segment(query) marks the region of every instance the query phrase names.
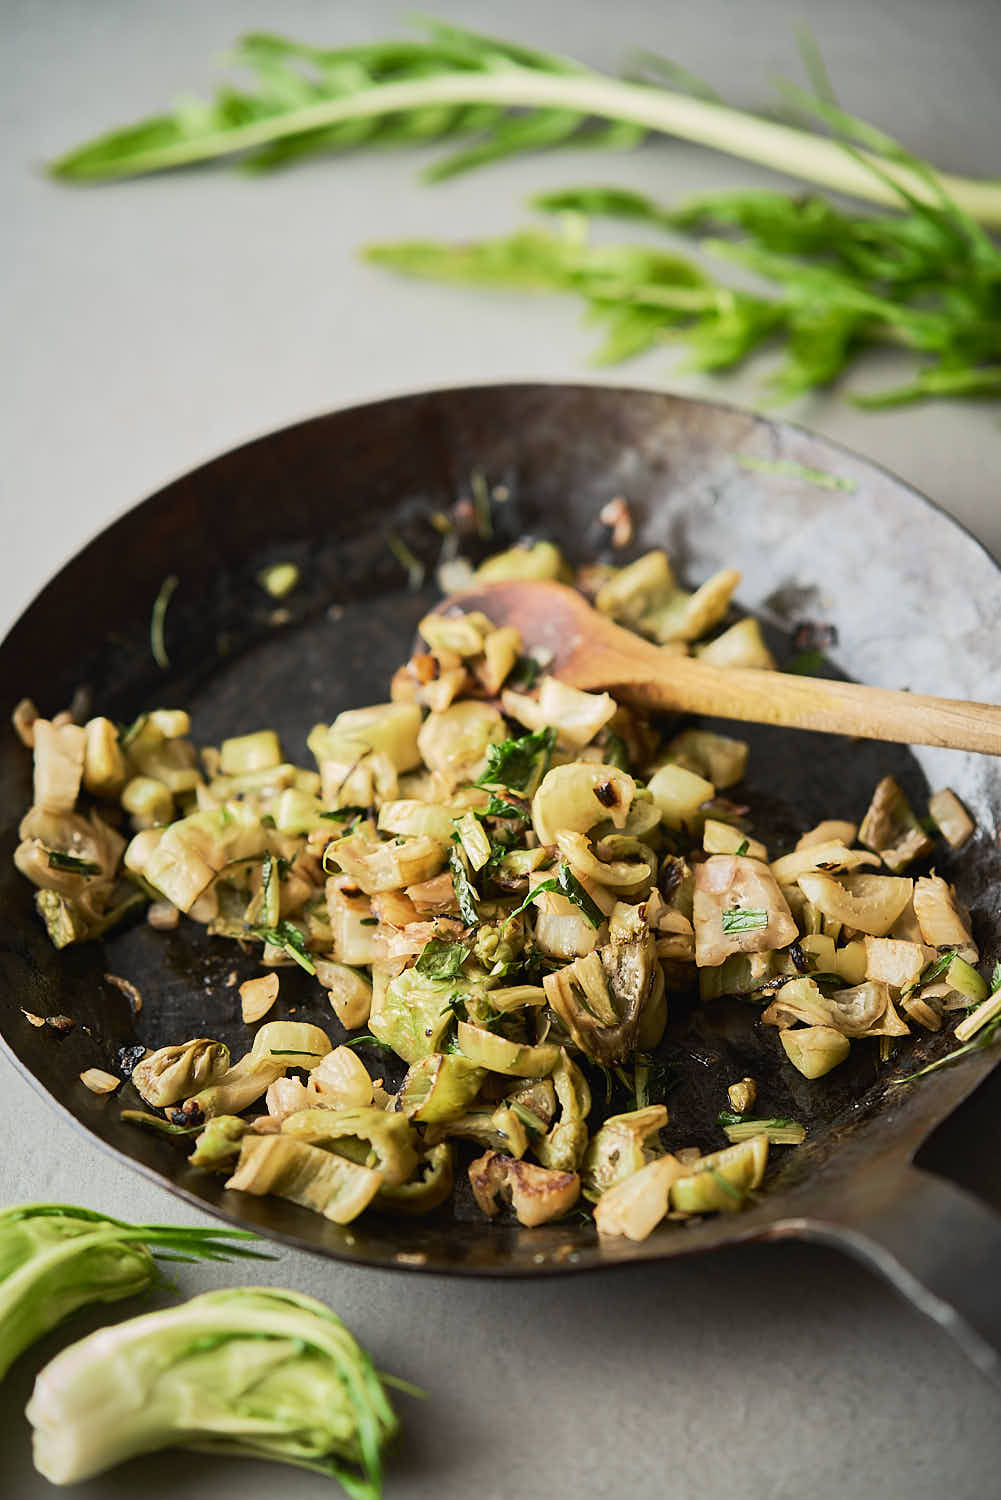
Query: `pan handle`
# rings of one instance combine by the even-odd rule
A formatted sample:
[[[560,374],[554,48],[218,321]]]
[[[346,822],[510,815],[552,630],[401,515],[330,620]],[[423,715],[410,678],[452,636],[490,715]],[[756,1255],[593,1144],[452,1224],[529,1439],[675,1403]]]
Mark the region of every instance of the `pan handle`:
[[[882,1183],[883,1192],[869,1193],[822,1223],[809,1225],[806,1236],[835,1244],[881,1274],[919,1310],[951,1334],[984,1374],[1001,1384],[1001,1293],[998,1286],[998,1270],[1001,1265],[1001,1216],[977,1196],[945,1178],[911,1164]]]

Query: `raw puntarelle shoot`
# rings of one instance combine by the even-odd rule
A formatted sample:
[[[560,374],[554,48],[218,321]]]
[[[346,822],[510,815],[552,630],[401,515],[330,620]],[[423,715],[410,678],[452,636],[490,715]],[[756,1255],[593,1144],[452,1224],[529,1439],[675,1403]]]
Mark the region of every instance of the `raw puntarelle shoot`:
[[[637,145],[649,134],[666,134],[708,146],[815,184],[875,202],[895,204],[895,191],[882,177],[891,164],[878,140],[860,161],[847,156],[835,142],[806,130],[726,106],[695,80],[695,93],[665,88],[665,80],[692,86],[691,74],[649,53],[638,53],[638,77],[617,79],[568,58],[428,19],[425,40],[398,39],[333,49],[310,46],[271,34],[245,35],[232,48],[231,61],[254,78],[252,90],[226,82],[209,104],[187,98],[173,110],[111,132],[64,154],[49,166],[54,175],[79,182],[129,177],[235,155],[257,170],[279,167],[304,157],[377,145],[415,145],[471,138],[471,142],[435,165],[426,175],[438,179],[517,154],[566,144],[624,148]],[[1001,226],[1001,185],[944,175],[942,181],[965,210],[986,224]],[[899,180],[925,202],[937,200],[924,175],[903,163]]]
[[[593,320],[607,328],[600,361],[624,360],[663,339],[684,339],[695,369],[726,371],[762,347],[783,344],[787,359],[768,389],[780,401],[829,384],[869,346],[904,346],[921,359],[913,379],[901,387],[854,398],[873,408],[931,397],[1001,396],[1001,255],[980,226],[1001,227],[1001,184],[948,177],[907,151],[888,135],[836,108],[819,56],[803,49],[815,94],[783,84],[787,102],[831,134],[799,128],[729,108],[682,70],[644,53],[639,79],[618,80],[561,57],[430,21],[426,40],[381,42],[329,51],[259,34],[238,42],[233,60],[255,78],[251,91],[225,86],[211,104],[192,103],[92,141],[51,164],[54,175],[81,182],[123,177],[234,155],[253,169],[278,167],[305,156],[376,144],[413,144],[461,138],[470,141],[425,174],[438,179],[518,153],[566,143],[626,147],[660,131],[728,151],[810,183],[891,207],[899,214],[851,215],[818,195],[802,199],[780,192],[728,193],[672,210],[616,188],[574,189],[542,199],[542,207],[572,212],[575,224],[555,236],[535,229],[469,246],[403,242],[369,248],[369,258],[412,274],[525,289],[573,291],[584,297]],[[670,249],[658,251],[641,244],[589,245],[577,225],[607,213],[698,236],[715,258],[734,261],[774,284],[763,294],[719,280]],[[665,81],[684,81],[691,93],[664,88]]]
[[[353,1500],[376,1500],[381,1493],[382,1449],[397,1428],[396,1418],[369,1357],[333,1312],[320,1302],[291,1291],[248,1287],[209,1292],[184,1304],[100,1330],[58,1354],[39,1374],[26,1413],[33,1427],[35,1467],[55,1485],[83,1481],[127,1459],[170,1446],[291,1463],[337,1479]]]
[[[85,1304],[116,1301],[149,1290],[158,1281],[157,1261],[227,1260],[234,1258],[269,1259],[268,1254],[252,1248],[257,1236],[244,1231],[164,1225],[132,1225],[83,1208],[62,1204],[24,1204],[0,1211],[0,1379],[22,1351]]]
[[[897,186],[900,215],[850,213],[821,197],[758,191],[718,193],[671,208],[641,194],[607,186],[585,186],[536,198],[535,207],[562,216],[557,231],[530,228],[489,240],[455,244],[421,241],[372,245],[364,252],[373,263],[417,277],[524,292],[564,292],[583,298],[591,323],[605,330],[595,361],[616,363],[670,341],[688,348],[687,368],[711,372],[731,370],[761,350],[782,350],[784,361],[765,386],[771,400],[787,401],[832,383],[867,351],[881,346],[912,352],[920,362],[905,385],[851,397],[866,408],[886,407],[930,397],[1001,397],[1001,251],[945,192],[925,164],[897,151],[940,192],[931,206],[901,187],[899,177],[885,178]],[[771,283],[761,292],[729,285],[678,252],[678,235],[695,236],[709,258],[739,265]],[[670,246],[592,241],[590,224],[604,217],[651,226],[674,236]],[[856,134],[866,133],[861,123],[821,105],[823,112]]]

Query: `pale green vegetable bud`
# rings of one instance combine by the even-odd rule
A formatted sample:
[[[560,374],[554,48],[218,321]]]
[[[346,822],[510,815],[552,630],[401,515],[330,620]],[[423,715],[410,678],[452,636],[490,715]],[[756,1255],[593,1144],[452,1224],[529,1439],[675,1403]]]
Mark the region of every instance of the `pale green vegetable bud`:
[[[814,1079],[822,1076],[844,1061],[849,1056],[850,1046],[848,1038],[834,1028],[827,1026],[812,1026],[782,1031],[779,1038],[790,1061],[804,1077]]]
[[[156,1276],[155,1254],[222,1259],[232,1256],[263,1257],[237,1242],[255,1239],[251,1234],[230,1230],[131,1225],[73,1205],[27,1204],[0,1211],[0,1379],[23,1350],[82,1306],[96,1302],[113,1302],[149,1289]]]
[[[474,1100],[486,1075],[484,1070],[459,1055],[433,1053],[415,1063],[406,1074],[397,1096],[397,1109],[408,1119],[423,1123],[444,1123],[460,1117]]]
[[[649,782],[649,789],[666,825],[675,831],[698,826],[702,805],[715,797],[715,786],[703,777],[677,764],[669,764],[654,773]]]
[[[565,1048],[561,1048],[559,1061],[553,1071],[552,1077],[556,1096],[560,1105],[560,1117],[544,1137],[534,1143],[534,1151],[544,1166],[565,1171],[576,1171],[584,1156],[589,1141],[586,1120],[591,1108],[590,1089],[582,1072],[570,1058]],[[663,1110],[665,1121],[667,1112]]]
[[[714,666],[774,670],[777,664],[762,635],[759,621],[747,616],[711,640],[695,647],[695,655]]]
[[[485,636],[492,630],[491,621],[482,612],[473,612],[468,614],[451,616],[432,613],[422,619],[417,628],[432,651],[451,652],[461,657],[472,657],[482,654]]]
[[[396,1418],[370,1360],[338,1318],[324,1305],[298,1293],[243,1286],[202,1295],[181,1306],[154,1313],[99,1331],[62,1352],[41,1371],[26,1412],[34,1428],[34,1456],[36,1468],[53,1483],[68,1484],[89,1478],[129,1458],[177,1443],[306,1466],[340,1480],[356,1500],[374,1500],[381,1492],[381,1448],[396,1429]]]
[[[569,568],[558,549],[552,542],[540,541],[529,546],[521,545],[488,557],[477,569],[476,575],[481,581],[494,582],[510,579],[523,580],[543,580],[569,577]]]
[[[445,1141],[430,1147],[418,1171],[418,1175],[411,1181],[392,1188],[381,1187],[374,1201],[376,1207],[389,1213],[407,1216],[429,1213],[444,1203],[451,1195],[453,1184],[453,1165],[451,1148]]]
[[[499,963],[504,964],[512,963],[523,950],[525,934],[524,920],[520,915],[491,921],[482,922],[476,931],[473,952],[476,959],[486,967]]]
[[[756,1080],[752,1077],[748,1076],[729,1086],[728,1091],[728,1101],[732,1110],[740,1114],[747,1114],[754,1106],[757,1099],[757,1087]]]
[[[300,579],[300,570],[295,564],[286,562],[274,564],[262,570],[258,575],[258,581],[263,589],[273,598],[280,599],[285,597],[294,590]]]
[[[583,1161],[582,1174],[585,1194],[595,1200],[613,1187],[639,1171],[661,1151],[656,1133],[668,1123],[668,1111],[664,1105],[654,1105],[642,1109],[609,1117],[592,1138]]]
[[[347,1224],[364,1211],[384,1183],[380,1172],[291,1135],[265,1135],[249,1133],[242,1140],[240,1155],[233,1174],[225,1184],[226,1188],[262,1196],[273,1194],[290,1200],[339,1224]]]
[[[405,1115],[370,1106],[351,1108],[312,1107],[297,1111],[287,1116],[281,1123],[281,1134],[356,1161],[363,1166],[377,1168],[381,1178],[381,1185],[392,1187],[407,1181],[417,1166],[414,1133]]]
[[[126,778],[126,762],[120,746],[117,728],[111,720],[105,717],[95,717],[87,722],[85,729],[85,743],[83,773],[83,785],[94,796],[112,796],[120,789]]]
[[[138,1063],[132,1074],[132,1082],[143,1099],[155,1108],[164,1108],[218,1081],[230,1067],[230,1055],[226,1045],[207,1038],[197,1038],[182,1044],[168,1045],[149,1054]]]
[[[733,1212],[743,1207],[748,1197],[761,1183],[767,1162],[769,1142],[767,1133],[761,1132],[750,1138],[699,1159],[688,1174],[675,1180],[671,1187],[671,1205],[675,1210],[686,1213]]]
[[[225,776],[240,775],[276,767],[281,763],[282,757],[280,744],[276,733],[271,730],[264,730],[246,735],[224,740],[220,748],[220,771]]]
[[[247,1120],[231,1115],[220,1115],[208,1121],[197,1137],[194,1151],[189,1158],[189,1166],[212,1171],[231,1171],[239,1159],[242,1141],[250,1126]]]

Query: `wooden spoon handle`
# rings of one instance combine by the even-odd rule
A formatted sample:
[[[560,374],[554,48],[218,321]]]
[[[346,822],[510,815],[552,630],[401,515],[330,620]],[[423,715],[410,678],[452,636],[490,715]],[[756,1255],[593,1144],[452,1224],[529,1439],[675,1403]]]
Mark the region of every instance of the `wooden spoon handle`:
[[[653,648],[640,659],[622,660],[622,675],[604,685],[621,690],[622,696],[645,706],[836,733],[856,737],[969,750],[1001,756],[1001,707],[997,706],[762,670],[719,668],[692,659],[659,653]]]

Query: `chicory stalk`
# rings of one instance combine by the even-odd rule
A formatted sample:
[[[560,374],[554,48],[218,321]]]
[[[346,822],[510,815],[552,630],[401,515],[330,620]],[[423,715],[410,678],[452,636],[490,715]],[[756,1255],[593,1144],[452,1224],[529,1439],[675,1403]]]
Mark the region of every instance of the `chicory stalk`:
[[[270,1258],[245,1243],[257,1238],[249,1232],[163,1225],[131,1225],[84,1208],[60,1204],[25,1204],[0,1211],[0,1379],[22,1351],[81,1307],[93,1302],[111,1302],[147,1291],[157,1280],[156,1258],[167,1260]]]
[[[876,202],[896,204],[898,195],[887,177],[894,177],[923,202],[935,202],[934,190],[913,166],[881,153],[882,142],[852,158],[833,139],[647,82],[619,80],[570,59],[431,21],[424,41],[395,40],[333,50],[309,47],[274,35],[248,35],[232,52],[236,63],[256,75],[256,91],[239,91],[227,83],[212,103],[186,101],[177,110],[113,131],[68,152],[49,166],[54,175],[74,181],[112,180],[240,154],[258,169],[279,166],[306,156],[375,143],[418,144],[473,135],[475,141],[436,164],[429,175],[438,179],[522,152],[562,144],[635,145],[649,133],[667,134],[704,145],[834,190]],[[957,202],[987,225],[1001,225],[1001,191],[995,183],[943,176],[942,181]]]
[[[40,1372],[26,1414],[33,1427],[35,1467],[54,1484],[68,1484],[90,1478],[129,1458],[172,1446],[287,1462],[337,1478],[353,1500],[373,1500],[381,1494],[381,1449],[396,1430],[396,1417],[369,1357],[329,1307],[299,1293],[268,1288],[243,1287],[206,1293],[181,1305],[102,1329],[66,1349]]]

